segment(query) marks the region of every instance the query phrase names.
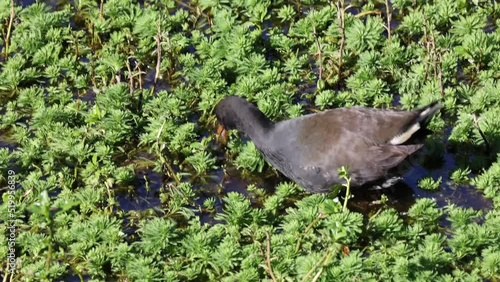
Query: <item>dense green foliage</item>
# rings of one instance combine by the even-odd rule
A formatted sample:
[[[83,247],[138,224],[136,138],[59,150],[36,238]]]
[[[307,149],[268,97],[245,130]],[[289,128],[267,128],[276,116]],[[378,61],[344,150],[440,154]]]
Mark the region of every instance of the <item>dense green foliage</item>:
[[[77,276],[80,280],[163,281],[345,281],[475,281],[500,279],[500,45],[500,4],[496,1],[410,0],[350,2],[313,0],[303,1],[175,1],[171,0],[138,2],[130,0],[78,1],[54,7],[39,2],[23,7],[0,0],[0,22],[2,54],[0,65],[0,149],[1,218],[16,220],[16,272],[9,275],[6,260],[1,259],[0,268],[5,281],[65,280]],[[213,141],[215,104],[226,95],[240,95],[253,102],[274,121],[295,117],[314,109],[359,105],[388,108],[397,100],[405,110],[440,99],[445,107],[444,114],[433,119],[430,126],[436,133],[426,142],[426,160],[431,162],[442,157],[444,150],[456,152],[456,167],[448,178],[456,184],[471,184],[495,202],[492,210],[485,213],[452,204],[440,208],[431,198],[418,199],[405,215],[386,205],[370,216],[344,210],[336,195],[306,195],[299,186],[286,182],[279,183],[271,193],[256,184],[249,185],[250,196],[222,190],[219,168],[235,167],[247,174],[270,173],[270,169],[252,143],[232,137],[224,157]],[[144,209],[125,209],[118,199],[143,193],[137,186],[159,199],[158,205]],[[0,223],[0,258],[9,254],[7,221]],[[9,210],[8,171],[15,172],[14,214]],[[444,180],[428,177],[418,182],[422,189],[439,189]],[[152,170],[162,178],[159,184],[143,172]]]

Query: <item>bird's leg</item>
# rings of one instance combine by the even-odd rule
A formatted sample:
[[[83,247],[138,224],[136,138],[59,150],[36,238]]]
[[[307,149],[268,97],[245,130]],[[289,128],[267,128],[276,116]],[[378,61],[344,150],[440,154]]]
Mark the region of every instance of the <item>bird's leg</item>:
[[[393,177],[386,178],[383,183],[379,184],[380,185],[375,185],[367,189],[370,190],[380,190],[389,188],[396,184],[398,182],[402,180],[403,178],[399,176],[391,176]]]

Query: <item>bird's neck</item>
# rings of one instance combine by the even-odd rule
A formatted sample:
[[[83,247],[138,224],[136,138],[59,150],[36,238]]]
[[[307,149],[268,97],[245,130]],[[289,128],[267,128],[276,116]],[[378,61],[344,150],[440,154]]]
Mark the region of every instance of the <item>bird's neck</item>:
[[[251,107],[246,109],[241,112],[237,112],[236,115],[238,116],[237,127],[238,129],[248,135],[257,146],[259,144],[268,138],[269,131],[273,128],[274,124],[271,120],[266,117],[262,112],[255,107]]]

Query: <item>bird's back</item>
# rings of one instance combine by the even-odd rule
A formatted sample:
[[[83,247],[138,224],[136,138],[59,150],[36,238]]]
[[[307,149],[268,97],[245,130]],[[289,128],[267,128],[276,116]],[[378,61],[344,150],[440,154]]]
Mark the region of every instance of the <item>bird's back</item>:
[[[353,185],[360,185],[384,176],[387,170],[396,165],[408,155],[417,150],[422,145],[392,145],[388,143],[418,117],[419,112],[387,111],[355,107],[353,108],[340,108],[276,123],[271,134],[269,142],[275,145],[271,148],[261,149],[267,161],[288,177],[311,192],[328,192],[333,185],[340,182],[337,171],[340,166],[348,166]]]

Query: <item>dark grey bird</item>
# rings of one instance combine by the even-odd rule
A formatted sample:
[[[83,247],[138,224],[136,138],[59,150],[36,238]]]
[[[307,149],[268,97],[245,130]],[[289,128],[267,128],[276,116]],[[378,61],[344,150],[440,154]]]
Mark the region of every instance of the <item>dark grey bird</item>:
[[[421,148],[424,144],[411,142],[418,133],[423,131],[430,120],[440,109],[441,105],[436,102],[412,111],[383,110],[362,107],[338,108],[278,122],[271,121],[253,104],[242,98],[234,96],[229,96],[220,101],[216,106],[215,111],[219,124],[218,134],[227,137],[227,129],[238,129],[250,138],[268,163],[309,192],[316,193],[330,192],[333,186],[344,182],[338,175],[338,167],[347,166],[352,187],[360,186],[385,177],[390,169],[395,167],[411,154]]]

